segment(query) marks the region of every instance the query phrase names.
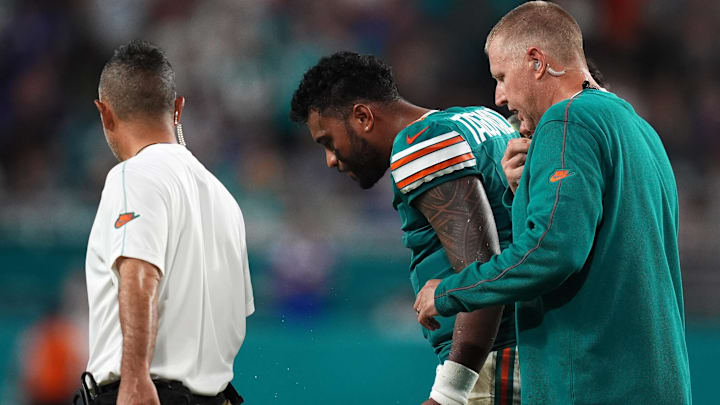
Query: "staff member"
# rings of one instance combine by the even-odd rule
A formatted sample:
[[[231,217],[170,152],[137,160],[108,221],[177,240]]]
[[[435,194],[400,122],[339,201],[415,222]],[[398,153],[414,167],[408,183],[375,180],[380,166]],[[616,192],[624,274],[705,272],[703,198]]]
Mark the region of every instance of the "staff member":
[[[420,322],[432,329],[431,317],[439,313],[445,316],[495,305],[515,302],[523,404],[691,404],[689,365],[685,340],[684,313],[678,245],[678,196],[672,168],[657,132],[625,101],[610,92],[600,90],[586,65],[580,28],[573,18],[556,4],[537,1],[525,3],[504,16],[489,34],[486,44],[491,73],[496,80],[496,104],[514,109],[527,128],[536,128],[512,206],[513,243],[486,263],[476,263],[443,280],[430,280],[419,294],[416,304]]]
[[[109,171],[89,240],[86,262],[86,272],[90,312],[90,355],[84,382],[94,379],[100,387],[89,390],[90,403],[145,404],[176,403],[209,404],[241,403],[242,399],[232,390],[233,362],[246,334],[246,318],[254,309],[248,264],[243,216],[236,202],[222,184],[174,137],[184,105],[184,97],[176,97],[174,71],[160,48],[143,41],[133,41],[117,49],[102,71],[99,87],[99,100],[95,100],[109,147],[121,163]]]

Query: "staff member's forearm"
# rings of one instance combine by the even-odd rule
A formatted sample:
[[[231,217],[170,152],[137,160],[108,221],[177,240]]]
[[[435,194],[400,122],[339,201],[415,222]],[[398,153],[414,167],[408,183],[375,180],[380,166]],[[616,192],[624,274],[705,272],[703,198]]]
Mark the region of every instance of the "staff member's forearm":
[[[142,260],[122,257],[116,261],[120,276],[119,287],[119,312],[123,341],[122,348],[121,379],[136,378],[148,376],[156,339],[158,315],[157,309],[158,289],[161,274],[157,267]]]
[[[435,307],[440,314],[446,316],[499,304],[530,300],[554,290],[572,276],[582,270],[592,250],[596,231],[602,218],[604,191],[604,175],[598,143],[592,135],[579,125],[568,123],[578,135],[566,138],[562,121],[554,121],[545,125],[546,133],[534,141],[536,158],[525,169],[529,174],[528,195],[532,195],[526,206],[527,222],[514,226],[513,243],[486,263],[472,263],[461,272],[444,279],[435,289]],[[572,175],[557,181],[550,179],[558,168],[571,168]]]

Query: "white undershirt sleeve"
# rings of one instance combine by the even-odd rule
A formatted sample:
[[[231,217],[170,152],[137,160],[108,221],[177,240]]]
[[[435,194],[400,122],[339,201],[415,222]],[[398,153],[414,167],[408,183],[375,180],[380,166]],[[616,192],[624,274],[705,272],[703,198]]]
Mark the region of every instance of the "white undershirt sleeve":
[[[167,187],[151,177],[151,173],[142,173],[134,170],[125,162],[122,168],[120,175],[115,177],[111,183],[105,186],[117,188],[112,194],[119,198],[118,204],[120,208],[114,223],[106,225],[113,228],[110,233],[111,237],[112,254],[109,259],[113,270],[117,273],[116,261],[120,256],[143,260],[155,266],[163,273],[165,272],[165,262],[168,236],[170,199],[167,191]]]

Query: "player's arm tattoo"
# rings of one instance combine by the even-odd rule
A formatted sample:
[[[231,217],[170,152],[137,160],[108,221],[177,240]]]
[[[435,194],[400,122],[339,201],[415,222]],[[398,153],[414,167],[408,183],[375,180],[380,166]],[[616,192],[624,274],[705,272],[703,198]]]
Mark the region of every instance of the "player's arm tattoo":
[[[484,262],[500,252],[498,236],[491,207],[479,178],[472,176],[466,176],[461,178],[443,183],[425,192],[416,199],[413,204],[427,219],[434,229],[444,248],[451,264],[456,272],[460,272],[469,264],[476,261]],[[456,317],[453,334],[453,339],[449,360],[462,364],[476,371],[481,369],[494,343],[502,315],[503,306],[494,306],[467,313],[459,313]]]
[[[443,183],[427,191],[417,198],[414,204],[415,208],[422,212],[433,227],[445,250],[452,266],[457,273],[471,263],[477,261],[486,262],[494,255],[500,253],[499,242],[492,211],[481,182],[478,178],[471,176],[466,176],[459,179]]]

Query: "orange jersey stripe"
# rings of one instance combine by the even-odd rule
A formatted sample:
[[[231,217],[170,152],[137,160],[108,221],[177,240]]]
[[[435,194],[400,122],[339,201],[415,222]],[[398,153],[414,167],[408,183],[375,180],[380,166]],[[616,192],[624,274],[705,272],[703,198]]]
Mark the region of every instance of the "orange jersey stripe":
[[[457,136],[438,143],[428,146],[420,150],[398,160],[391,165],[391,170],[394,170],[416,159],[438,150],[452,145],[463,141],[464,139],[459,135]]]
[[[421,171],[405,179],[396,185],[400,189],[428,175],[446,168],[459,163],[469,160],[474,159],[474,155],[471,153],[468,153],[461,155],[443,162],[439,163]]]

